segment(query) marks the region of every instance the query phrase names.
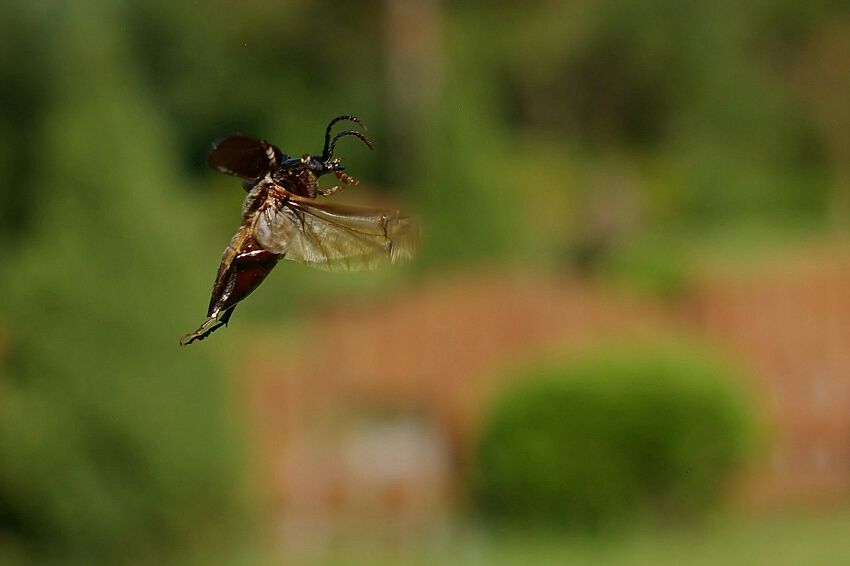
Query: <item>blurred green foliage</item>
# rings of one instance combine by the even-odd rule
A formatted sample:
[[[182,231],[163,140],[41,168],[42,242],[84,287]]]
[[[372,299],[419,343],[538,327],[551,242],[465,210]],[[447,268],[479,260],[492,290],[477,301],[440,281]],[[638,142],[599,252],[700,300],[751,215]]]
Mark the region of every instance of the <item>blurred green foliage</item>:
[[[199,266],[191,259],[201,234],[199,221],[167,179],[181,176],[171,146],[172,130],[143,95],[137,77],[126,68],[121,33],[107,17],[93,10],[59,8],[40,37],[52,51],[45,59],[63,62],[50,73],[51,100],[29,126],[37,129],[14,143],[16,151],[30,151],[26,184],[14,186],[27,217],[4,252],[5,276],[0,284],[3,328],[8,341],[0,377],[0,557],[8,549],[31,559],[92,560],[101,563],[168,555],[210,542],[245,518],[237,462],[240,455],[233,412],[223,375],[211,350],[180,351],[176,340],[190,324],[186,290],[204,293]],[[48,8],[32,6],[29,18],[48,18]]]
[[[691,519],[718,503],[723,488],[744,459],[753,434],[754,417],[736,384],[741,381],[711,355],[678,345],[674,347],[654,346],[645,350],[603,349],[566,363],[538,365],[510,381],[518,384],[503,394],[494,407],[480,439],[476,491],[479,505],[490,518],[518,525],[544,524],[602,531],[623,522],[650,518],[664,522]]]

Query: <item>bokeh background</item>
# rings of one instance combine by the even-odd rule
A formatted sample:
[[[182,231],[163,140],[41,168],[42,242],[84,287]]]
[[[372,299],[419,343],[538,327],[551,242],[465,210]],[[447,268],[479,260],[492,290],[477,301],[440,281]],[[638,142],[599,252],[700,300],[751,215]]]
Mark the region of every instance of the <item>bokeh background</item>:
[[[473,0],[40,1],[0,1],[0,506],[0,559],[5,564],[642,564],[832,564],[850,561],[850,15],[843,0],[763,0],[748,2]],[[319,152],[326,123],[338,114],[355,114],[368,125],[375,152],[347,137],[336,149],[360,184],[332,199],[401,208],[422,218],[422,255],[412,264],[364,274],[327,274],[285,261],[236,312],[229,328],[185,349],[176,341],[203,321],[220,255],[240,220],[241,184],[204,166],[210,141],[235,130],[266,139],[291,155]]]

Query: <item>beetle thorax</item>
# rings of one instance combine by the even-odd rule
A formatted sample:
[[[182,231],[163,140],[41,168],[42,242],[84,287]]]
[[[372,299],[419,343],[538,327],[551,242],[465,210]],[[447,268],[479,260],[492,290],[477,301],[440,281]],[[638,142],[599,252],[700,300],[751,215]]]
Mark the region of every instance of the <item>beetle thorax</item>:
[[[315,198],[318,193],[318,179],[314,172],[307,166],[301,167],[292,167],[276,171],[272,177],[273,182],[281,186],[288,191],[297,195],[311,198]]]

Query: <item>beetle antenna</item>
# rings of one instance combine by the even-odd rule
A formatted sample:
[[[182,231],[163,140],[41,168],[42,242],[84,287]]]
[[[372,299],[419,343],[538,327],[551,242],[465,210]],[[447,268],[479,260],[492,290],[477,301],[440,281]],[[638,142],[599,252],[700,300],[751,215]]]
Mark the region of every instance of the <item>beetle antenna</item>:
[[[374,150],[372,144],[368,138],[365,135],[358,131],[352,130],[348,130],[340,133],[335,136],[331,142],[328,150],[326,155],[327,156],[323,155],[324,160],[328,160],[332,157],[337,140],[347,135],[352,135],[357,137],[363,141],[369,148],[370,150]]]
[[[331,120],[327,127],[325,137],[325,141],[322,155],[323,161],[327,161],[333,154],[333,146],[335,142],[342,134],[336,136],[332,142],[330,137],[332,126],[336,123],[342,120],[347,120],[355,122],[365,130],[367,130],[367,128],[361,120],[351,115],[342,115]],[[357,136],[364,140],[371,149],[372,149],[371,143],[364,137],[366,136],[359,135]]]

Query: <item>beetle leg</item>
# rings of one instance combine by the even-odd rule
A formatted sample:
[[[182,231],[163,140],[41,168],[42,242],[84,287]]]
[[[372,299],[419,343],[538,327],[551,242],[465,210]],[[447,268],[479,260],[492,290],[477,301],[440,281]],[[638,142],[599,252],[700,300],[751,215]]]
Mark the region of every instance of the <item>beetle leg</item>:
[[[196,340],[203,340],[213,332],[222,326],[226,326],[236,305],[214,316],[210,317],[195,331],[189,334],[184,335],[180,340],[180,345],[182,346],[190,344]]]
[[[323,196],[329,196],[335,193],[344,189],[344,187],[337,185],[327,189],[319,191],[319,193]]]
[[[346,185],[352,184],[356,185],[360,184],[358,180],[342,172],[343,171],[336,170],[334,172],[337,177],[340,181]],[[325,190],[318,192],[324,196],[329,196],[338,191],[340,191],[345,187],[337,185]]]
[[[360,181],[346,174],[341,171],[337,170],[335,173],[339,180],[346,184],[351,184],[358,185]]]

